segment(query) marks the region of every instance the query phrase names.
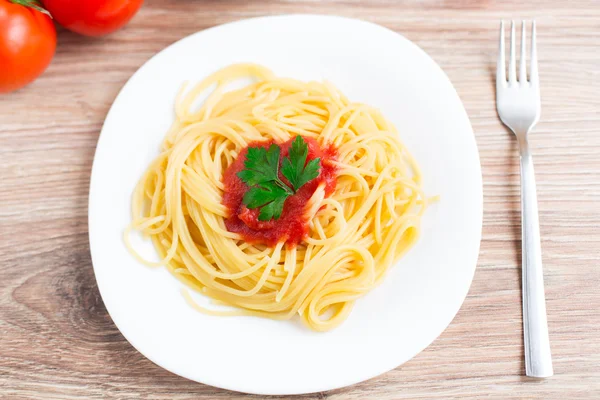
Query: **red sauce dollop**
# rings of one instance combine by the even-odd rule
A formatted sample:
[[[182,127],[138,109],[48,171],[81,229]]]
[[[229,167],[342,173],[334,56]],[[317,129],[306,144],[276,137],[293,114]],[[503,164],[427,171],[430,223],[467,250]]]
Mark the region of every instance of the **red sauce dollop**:
[[[332,145],[322,149],[315,139],[303,137],[308,146],[307,162],[320,156],[321,164],[320,172],[317,177],[300,188],[295,194],[288,197],[285,202],[281,217],[277,220],[263,221],[258,221],[259,209],[248,209],[242,202],[243,196],[250,188],[236,174],[243,170],[248,147],[261,147],[268,148],[274,141],[253,142],[249,144],[247,148],[242,149],[237,158],[226,170],[223,177],[224,187],[223,204],[228,208],[229,215],[225,222],[228,231],[240,234],[247,242],[255,244],[259,243],[273,246],[280,242],[285,241],[288,246],[296,245],[305,238],[308,233],[308,221],[305,217],[305,206],[320,184],[325,183],[325,197],[331,196],[336,186],[336,168],[333,163],[337,155],[337,151]],[[287,184],[289,183],[281,173],[281,161],[288,155],[293,139],[277,145],[281,148],[279,177]]]

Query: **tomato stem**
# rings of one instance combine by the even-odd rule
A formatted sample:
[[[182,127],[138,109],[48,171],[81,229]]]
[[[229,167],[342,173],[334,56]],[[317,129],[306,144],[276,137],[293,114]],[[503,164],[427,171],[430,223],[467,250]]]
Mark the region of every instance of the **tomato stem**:
[[[9,0],[10,2],[34,9],[35,10],[40,12],[52,18],[52,16],[49,11],[48,11],[42,7],[41,3],[37,0]]]

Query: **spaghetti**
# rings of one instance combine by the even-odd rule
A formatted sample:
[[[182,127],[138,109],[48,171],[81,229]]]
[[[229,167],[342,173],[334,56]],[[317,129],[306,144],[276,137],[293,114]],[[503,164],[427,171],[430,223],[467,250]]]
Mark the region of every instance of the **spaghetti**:
[[[278,78],[266,68],[252,64],[236,64],[218,71],[188,91],[182,89],[176,103],[176,120],[164,139],[160,155],[151,163],[135,188],[132,205],[133,221],[125,233],[126,245],[140,261],[152,266],[164,265],[174,275],[188,286],[212,298],[220,305],[233,306],[234,310],[207,309],[196,304],[187,291],[183,293],[190,304],[202,312],[214,315],[254,315],[277,319],[289,319],[298,313],[306,325],[317,331],[327,331],[337,326],[347,318],[355,301],[380,283],[388,270],[417,241],[420,219],[427,204],[421,186],[418,166],[400,141],[397,131],[378,111],[366,105],[351,102],[331,84]],[[240,233],[229,231],[226,222],[232,212],[223,202],[225,187],[223,175],[249,144],[267,141],[283,143],[299,135],[322,146],[336,148],[336,156],[329,161],[335,165],[335,189],[326,197],[323,185],[319,185],[303,207],[308,231],[297,244],[283,241],[269,244],[244,240]],[[143,260],[131,247],[128,238],[131,228],[150,237],[161,259],[154,263]],[[254,82],[240,89],[228,90],[228,85],[244,78],[253,78]],[[199,109],[194,111],[194,105],[206,92],[210,92]]]

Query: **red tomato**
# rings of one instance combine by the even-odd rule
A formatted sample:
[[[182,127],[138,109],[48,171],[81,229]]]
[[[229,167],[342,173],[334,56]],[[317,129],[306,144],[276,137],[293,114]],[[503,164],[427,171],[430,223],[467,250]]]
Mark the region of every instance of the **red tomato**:
[[[36,9],[35,2],[24,0],[0,0],[0,93],[10,92],[26,85],[39,76],[49,65],[54,55],[56,47],[56,30],[50,18]],[[33,7],[26,6],[21,4],[29,4]]]
[[[43,0],[44,5],[52,15],[56,21],[69,30],[88,36],[100,36],[114,32],[126,24],[135,14],[139,9],[144,0]]]

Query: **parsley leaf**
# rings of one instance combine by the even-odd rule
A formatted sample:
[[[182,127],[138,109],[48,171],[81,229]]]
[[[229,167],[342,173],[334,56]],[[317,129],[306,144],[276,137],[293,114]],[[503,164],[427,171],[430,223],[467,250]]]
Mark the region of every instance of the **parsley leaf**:
[[[290,194],[275,183],[271,182],[267,182],[259,186],[252,187],[243,197],[243,202],[248,208],[252,209],[262,207],[258,219],[261,221],[267,221],[273,218],[278,219],[281,215],[285,201]]]
[[[279,219],[282,213],[285,201],[289,195],[285,195],[285,196],[277,198],[277,199],[261,208],[260,213],[258,219],[261,221],[268,221],[272,219]]]
[[[298,189],[302,187],[305,184],[318,177],[320,170],[320,158],[315,158],[308,163],[304,168],[303,172],[298,182]]]
[[[290,149],[288,157],[283,160],[282,165],[282,173],[292,185],[295,191],[299,190],[302,186],[318,176],[320,168],[320,158],[313,159],[305,166],[308,153],[308,146],[302,137],[299,134],[294,140]]]
[[[293,142],[288,156],[282,160],[281,174],[286,177],[292,186],[291,188],[279,178],[279,171],[280,147],[273,143],[268,149],[261,147],[249,147],[244,164],[245,169],[237,173],[238,177],[250,187],[243,197],[243,204],[250,209],[261,208],[258,218],[261,222],[280,218],[287,198],[295,193],[305,184],[318,176],[320,168],[320,158],[313,159],[306,164],[308,153],[308,146],[301,136],[297,136]]]
[[[305,164],[308,153],[308,147],[301,136],[299,134],[294,140],[290,149],[288,157],[283,160],[282,167],[282,174],[287,178],[296,191],[299,187],[298,183]]]
[[[267,182],[259,186],[251,187],[245,194],[243,198],[243,202],[247,207],[251,209],[261,207],[271,202],[279,197],[286,196],[288,193],[277,185],[271,182]]]
[[[239,172],[237,176],[250,186],[252,186],[278,179],[278,172],[280,152],[279,146],[272,144],[268,150],[262,147],[250,147],[247,152],[246,159],[244,163],[245,169]]]

